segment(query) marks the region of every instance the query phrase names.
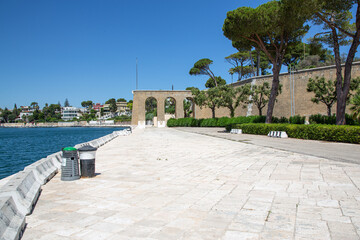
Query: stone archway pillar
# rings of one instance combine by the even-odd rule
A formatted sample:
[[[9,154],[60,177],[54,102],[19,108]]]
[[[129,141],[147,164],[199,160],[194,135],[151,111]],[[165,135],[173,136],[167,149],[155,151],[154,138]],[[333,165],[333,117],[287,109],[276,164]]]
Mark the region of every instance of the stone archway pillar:
[[[162,98],[158,97],[157,100],[157,126],[160,127],[164,127],[166,126],[165,115],[165,98]]]
[[[183,103],[184,99],[182,98],[175,98],[176,104],[176,112],[175,110],[176,116],[175,114],[176,119],[180,118],[184,118],[184,107]]]
[[[133,92],[134,96],[133,102],[132,117],[132,125],[138,125],[139,128],[145,128],[145,106],[146,96],[139,94],[135,94],[134,90]]]

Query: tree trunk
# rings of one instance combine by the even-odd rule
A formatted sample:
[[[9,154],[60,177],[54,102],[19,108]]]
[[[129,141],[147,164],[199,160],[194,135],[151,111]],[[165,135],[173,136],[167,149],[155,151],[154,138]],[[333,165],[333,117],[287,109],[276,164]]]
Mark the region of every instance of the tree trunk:
[[[234,117],[234,113],[235,109],[231,107],[229,107],[230,113],[230,117],[233,118]]]
[[[243,68],[243,64],[241,61],[241,67],[240,65],[241,69],[241,70],[239,74],[238,75],[238,81],[240,81],[241,80],[243,76],[243,71],[244,73]]]
[[[213,107],[211,108],[212,112],[212,118],[215,118],[215,107]]]
[[[274,65],[273,63],[273,70],[272,68],[273,73],[273,77],[272,84],[271,92],[268,104],[267,114],[266,119],[266,123],[271,123],[272,121],[273,110],[275,105],[276,97],[279,87],[279,73],[281,69],[281,64],[279,67],[279,63],[275,63]]]
[[[339,42],[337,32],[335,26],[330,29],[332,30],[334,49],[335,60],[336,70],[336,84],[337,102],[336,123],[338,125],[344,125],[345,123],[345,109],[344,107],[343,109],[344,102],[342,101],[343,97],[343,83],[342,70],[340,53],[339,48]],[[345,102],[345,106],[346,108],[346,100]],[[343,115],[344,117],[341,116]]]
[[[254,63],[252,55],[251,50],[249,52],[250,59],[251,61],[252,73],[253,77],[255,74],[254,67]]]
[[[337,103],[336,120],[336,124],[339,125],[345,125],[346,123],[345,116],[346,106],[346,102],[349,92],[350,88],[351,76],[352,65],[354,57],[360,42],[360,32],[358,28],[357,31],[352,43],[345,63],[343,84],[342,79],[343,78],[338,78],[337,79],[336,87],[337,91]],[[356,11],[359,11],[359,7],[358,5],[358,10]],[[357,21],[360,21],[360,19],[357,19]],[[341,65],[340,67],[340,72],[341,70]],[[339,79],[341,80],[339,83]],[[337,61],[336,64],[338,64]],[[338,72],[338,67],[337,70]]]
[[[259,76],[260,72],[260,49],[256,49],[257,53],[257,76]]]
[[[262,108],[258,108],[259,114],[259,116],[262,116]]]
[[[331,117],[331,108],[332,106],[331,105],[327,105],[327,111],[328,117]]]

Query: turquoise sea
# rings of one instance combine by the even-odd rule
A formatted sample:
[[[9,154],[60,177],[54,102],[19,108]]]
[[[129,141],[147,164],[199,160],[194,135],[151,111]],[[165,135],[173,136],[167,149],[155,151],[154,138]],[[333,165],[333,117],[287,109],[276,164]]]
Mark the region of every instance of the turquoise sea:
[[[106,135],[123,128],[92,128],[70,127],[68,128],[0,128],[0,179],[4,178],[17,172],[23,170],[26,166],[51,154],[59,151],[64,147],[73,146],[80,143],[89,141]]]

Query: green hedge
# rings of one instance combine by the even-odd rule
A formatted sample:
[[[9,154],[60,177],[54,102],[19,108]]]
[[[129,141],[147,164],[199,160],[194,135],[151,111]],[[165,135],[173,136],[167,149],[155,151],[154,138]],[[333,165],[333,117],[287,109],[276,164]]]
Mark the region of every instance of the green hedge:
[[[242,132],[248,134],[267,135],[271,131],[285,131],[289,137],[294,138],[304,139],[319,140],[340,142],[353,143],[360,144],[360,126],[352,126],[344,125],[346,126],[330,125],[318,125],[314,124],[308,125],[286,124],[258,124],[248,123],[246,124],[237,124],[232,126],[232,128],[242,129]]]
[[[167,125],[169,127],[224,127],[235,124],[252,123],[264,123],[266,117],[264,116],[252,116],[244,117],[246,116],[241,116],[239,117],[230,118],[228,117],[217,118],[199,119],[190,118],[170,119],[168,120]]]
[[[198,120],[193,118],[186,118],[174,119],[172,118],[167,121],[167,126],[170,127],[180,127],[178,126],[185,127],[197,127],[198,125]]]
[[[336,115],[329,116],[318,114],[314,114],[316,115],[311,115],[309,118],[309,122],[312,124],[330,124],[335,125],[336,123]],[[360,125],[360,121],[352,118],[352,116],[348,114],[345,114],[346,125]]]
[[[200,119],[188,118],[174,119],[170,119],[167,124],[168,127],[226,127],[229,131],[232,125],[236,124],[251,123],[265,123],[266,116],[240,116],[232,118],[226,117],[216,118]],[[283,117],[279,118],[275,117],[271,118],[273,123],[284,123],[301,124],[305,124],[305,118],[297,115],[289,118]]]

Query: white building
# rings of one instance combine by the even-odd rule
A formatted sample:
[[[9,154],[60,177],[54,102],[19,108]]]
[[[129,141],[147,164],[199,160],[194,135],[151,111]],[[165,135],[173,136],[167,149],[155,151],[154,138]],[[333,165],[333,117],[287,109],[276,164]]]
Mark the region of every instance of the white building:
[[[26,117],[33,115],[33,112],[20,112],[19,119],[23,119],[23,116],[28,116]]]
[[[61,115],[63,120],[66,121],[72,120],[74,118],[80,118],[81,114],[80,110],[78,109],[80,108],[72,107],[63,107],[61,111]]]

